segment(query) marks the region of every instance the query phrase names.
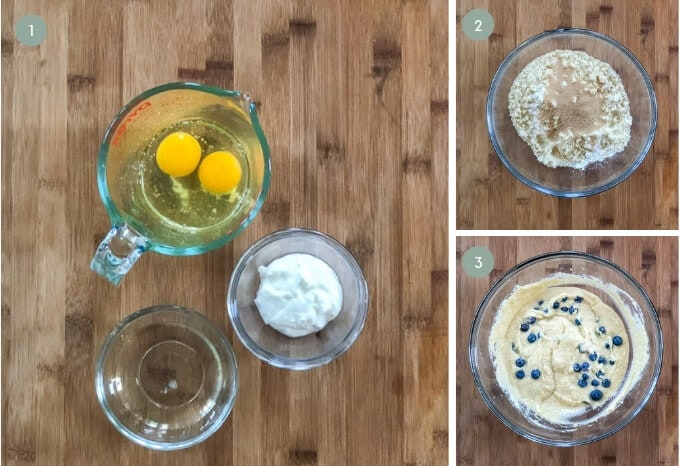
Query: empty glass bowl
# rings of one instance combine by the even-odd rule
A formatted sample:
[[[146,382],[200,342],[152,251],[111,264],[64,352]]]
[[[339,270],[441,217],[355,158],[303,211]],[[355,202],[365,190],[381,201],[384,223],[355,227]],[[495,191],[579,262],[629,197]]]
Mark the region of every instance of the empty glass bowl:
[[[364,325],[368,308],[368,289],[361,268],[351,254],[336,240],[320,232],[304,229],[293,228],[273,233],[262,238],[246,250],[236,265],[228,287],[227,306],[229,317],[236,333],[244,345],[258,358],[276,367],[296,370],[309,369],[329,363],[348,350],[357,338]],[[258,267],[268,265],[274,260],[292,253],[310,254],[322,260],[334,270],[341,285],[343,298],[341,312],[320,331],[303,337],[291,338],[265,324],[254,302],[260,283]]]
[[[633,277],[618,266],[602,258],[588,254],[568,251],[551,253],[538,256],[521,263],[506,272],[487,292],[478,308],[471,330],[469,345],[469,359],[475,383],[484,401],[493,413],[510,429],[527,439],[545,444],[559,446],[576,446],[600,440],[624,428],[643,408],[652,394],[660,374],[663,349],[663,339],[659,320],[653,305],[646,293]],[[540,413],[532,413],[520,409],[511,402],[506,392],[498,383],[489,344],[491,330],[500,305],[512,292],[515,287],[533,283],[555,274],[567,274],[573,277],[592,277],[601,282],[601,286],[586,285],[577,278],[559,285],[584,289],[595,294],[619,314],[623,312],[620,306],[625,305],[634,317],[636,325],[642,325],[647,336],[649,353],[638,380],[628,391],[621,391],[603,405],[586,411],[568,423],[552,423],[540,417]],[[631,347],[631,354],[627,363],[626,378],[631,376],[635,349]],[[550,355],[551,363],[557,365],[564,355]],[[624,320],[626,330],[625,341],[631,341],[630,329]],[[612,410],[606,405],[611,402],[618,403],[611,406]],[[615,300],[608,293],[615,293]]]
[[[624,46],[605,35],[584,29],[558,29],[536,35],[516,47],[502,62],[492,81],[488,95],[486,114],[489,133],[492,144],[501,161],[514,176],[528,186],[546,194],[569,198],[593,195],[612,188],[630,176],[642,162],[651,147],[656,129],[657,117],[656,99],[651,80],[638,60]],[[632,121],[630,141],[622,152],[601,162],[592,164],[581,170],[565,167],[551,168],[538,161],[527,143],[519,137],[512,123],[508,109],[509,91],[515,79],[528,63],[540,56],[558,49],[584,51],[593,57],[611,65],[620,77],[629,99]]]
[[[96,392],[103,411],[115,428],[128,439],[144,447],[160,450],[174,450],[189,447],[203,441],[211,435],[224,423],[232,409],[238,389],[238,379],[236,359],[227,339],[217,327],[201,314],[178,306],[157,306],[138,311],[124,319],[108,336],[97,359],[95,373]]]

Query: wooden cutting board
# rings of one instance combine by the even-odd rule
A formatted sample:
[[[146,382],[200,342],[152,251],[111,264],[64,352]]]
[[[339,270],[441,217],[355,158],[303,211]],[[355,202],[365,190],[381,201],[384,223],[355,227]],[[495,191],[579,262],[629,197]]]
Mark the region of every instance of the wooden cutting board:
[[[675,229],[678,225],[678,81],[678,2],[673,0],[554,0],[537,2],[532,0],[458,0],[456,4],[457,38],[457,82],[456,86],[457,118],[456,170],[457,174],[457,225],[459,229]],[[658,104],[658,125],[653,145],[644,161],[630,178],[610,190],[598,195],[572,200],[545,195],[522,184],[503,166],[490,143],[485,116],[487,93],[494,74],[505,57],[520,43],[541,32],[563,27],[584,28],[604,33],[626,46],[644,66],[653,82]],[[461,25],[462,17],[473,8],[485,8],[494,17],[494,30],[490,39],[474,42],[463,35]]]
[[[678,353],[678,240],[674,237],[605,237],[462,237],[457,240],[456,327],[457,350],[456,355],[456,412],[457,464],[481,466],[502,464],[523,465],[535,464],[563,466],[608,465],[676,465],[678,444],[678,396],[677,375]],[[482,399],[473,380],[468,357],[469,333],[477,307],[493,282],[514,265],[538,254],[561,250],[573,250],[591,253],[612,261],[627,270],[645,289],[656,308],[662,327],[664,346],[662,370],[655,390],[647,404],[632,422],[622,430],[606,439],[584,446],[569,448],[550,447],[526,440],[513,432],[494,416]],[[461,269],[460,258],[471,246],[483,246],[490,250],[495,258],[493,272],[486,278],[471,278]]]
[[[350,465],[445,464],[448,452],[447,363],[447,142],[447,1],[252,0],[26,1],[2,0],[2,377],[3,465]],[[145,89],[181,79],[249,92],[254,97],[272,151],[273,179],[268,199],[255,221],[231,245],[203,255],[183,258],[146,253],[117,289],[89,270],[90,259],[110,225],[97,190],[95,163],[103,132],[120,107]],[[170,453],[151,452],[127,441],[108,423],[96,400],[93,378],[95,358],[105,337],[122,318],[139,309],[161,303],[174,303],[198,310],[220,326],[234,346],[240,371],[240,390],[232,415],[215,435],[197,447]],[[337,361],[316,370],[292,372],[269,367],[252,356],[234,336],[225,311],[226,286],[236,260],[249,245],[269,232],[293,226],[318,229],[342,241],[357,258],[369,283],[370,307],[366,325],[356,344]],[[49,27],[46,40],[37,47],[24,47],[14,37],[14,22],[28,13],[40,15]]]

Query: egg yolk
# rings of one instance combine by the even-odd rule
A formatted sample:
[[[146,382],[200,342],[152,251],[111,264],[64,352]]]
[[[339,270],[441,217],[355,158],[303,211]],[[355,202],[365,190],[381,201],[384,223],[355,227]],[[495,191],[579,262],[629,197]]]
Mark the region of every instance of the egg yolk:
[[[171,176],[178,177],[186,176],[192,173],[197,167],[201,157],[201,148],[199,142],[191,135],[182,131],[172,133],[165,137],[159,145],[156,152],[156,161],[161,171]]]
[[[210,154],[205,157],[199,166],[198,175],[200,182],[204,189],[214,194],[222,194],[231,191],[237,187],[242,177],[242,169],[240,164],[236,157],[231,153],[226,151],[218,151]]]

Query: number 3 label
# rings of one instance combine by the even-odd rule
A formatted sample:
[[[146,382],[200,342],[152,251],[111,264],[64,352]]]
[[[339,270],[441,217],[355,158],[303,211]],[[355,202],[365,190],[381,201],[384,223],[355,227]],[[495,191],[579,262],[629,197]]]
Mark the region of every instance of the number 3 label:
[[[482,257],[480,256],[475,256],[476,262],[474,266],[477,269],[479,269],[483,267]]]
[[[494,268],[494,257],[490,250],[482,246],[474,246],[465,251],[461,259],[461,264],[464,271],[467,275],[473,278],[482,278],[488,276]]]

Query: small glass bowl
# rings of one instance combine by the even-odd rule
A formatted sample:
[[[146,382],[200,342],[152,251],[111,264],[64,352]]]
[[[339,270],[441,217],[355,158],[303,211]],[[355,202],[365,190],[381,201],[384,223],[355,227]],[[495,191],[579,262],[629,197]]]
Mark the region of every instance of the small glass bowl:
[[[617,265],[599,257],[579,252],[565,251],[540,255],[518,264],[503,275],[487,292],[477,310],[472,326],[469,344],[469,359],[475,383],[484,401],[492,412],[510,429],[525,438],[539,443],[556,446],[576,446],[598,441],[617,432],[631,422],[643,408],[653,393],[661,370],[663,347],[661,326],[653,304],[644,290],[633,277]],[[594,420],[599,414],[599,410],[588,411],[573,425],[553,424],[536,416],[531,417],[520,410],[511,402],[497,381],[489,347],[489,339],[494,320],[501,304],[515,287],[536,282],[556,273],[594,277],[614,291],[621,300],[644,325],[649,343],[649,360],[638,381],[622,399],[620,404],[611,412]],[[563,285],[584,288],[598,294],[598,290],[577,282]],[[615,311],[620,312],[615,303],[609,303]]]
[[[657,104],[652,82],[640,62],[622,45],[606,35],[583,29],[558,29],[539,34],[527,40],[518,46],[504,59],[492,80],[488,95],[486,113],[488,130],[493,147],[504,165],[518,180],[532,188],[549,195],[571,198],[593,195],[612,188],[630,176],[642,162],[650,149],[654,138],[657,122]],[[509,91],[515,79],[528,63],[540,56],[558,49],[585,51],[591,56],[611,65],[620,77],[629,99],[632,119],[631,138],[623,151],[601,162],[591,164],[581,170],[567,167],[551,168],[538,161],[527,143],[519,137],[512,123],[508,109]]]
[[[348,250],[336,240],[320,232],[306,229],[291,228],[273,233],[262,238],[246,250],[236,265],[228,286],[227,309],[233,327],[240,340],[256,357],[276,367],[295,370],[309,369],[329,363],[348,350],[363,329],[367,314],[369,298],[367,285],[360,266]],[[320,331],[303,337],[292,338],[278,332],[264,322],[254,302],[260,284],[258,266],[266,266],[276,259],[292,253],[310,254],[326,262],[335,272],[342,287],[343,301],[340,313]]]
[[[99,402],[107,418],[124,437],[144,447],[157,450],[176,450],[196,445],[211,436],[226,420],[234,404],[238,388],[237,363],[232,349],[223,333],[209,320],[197,312],[177,306],[162,305],[137,311],[126,318],[107,336],[97,360],[95,371],[95,387]]]

